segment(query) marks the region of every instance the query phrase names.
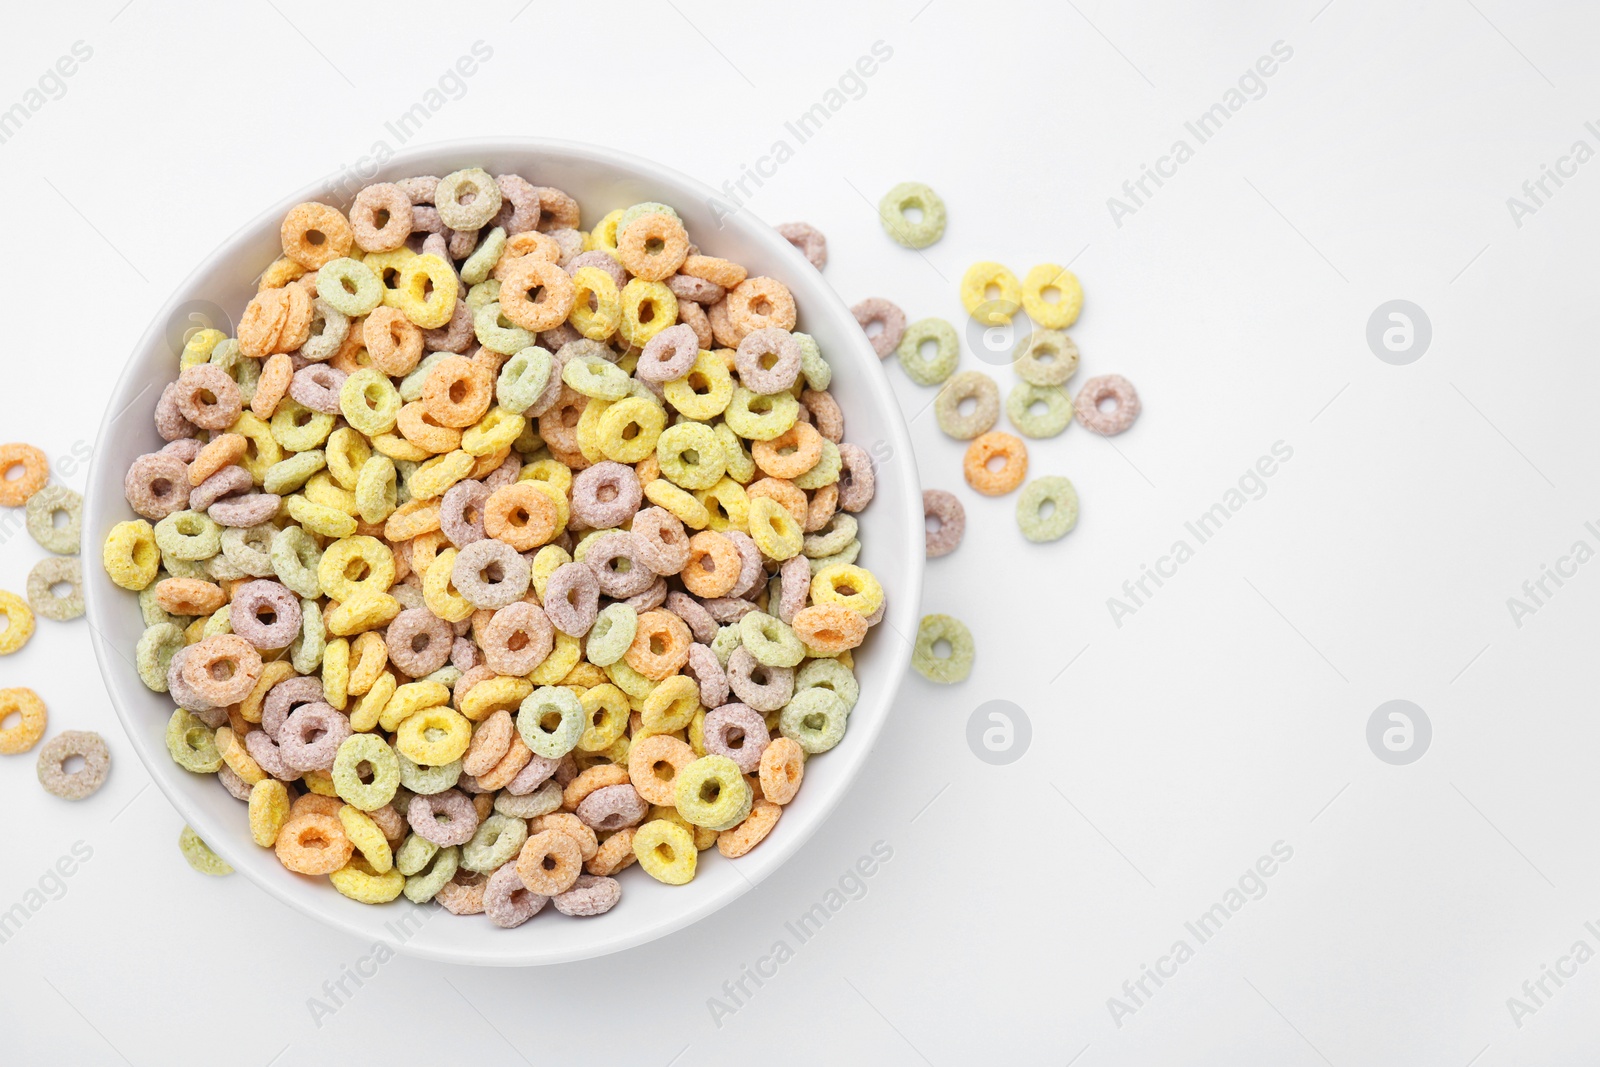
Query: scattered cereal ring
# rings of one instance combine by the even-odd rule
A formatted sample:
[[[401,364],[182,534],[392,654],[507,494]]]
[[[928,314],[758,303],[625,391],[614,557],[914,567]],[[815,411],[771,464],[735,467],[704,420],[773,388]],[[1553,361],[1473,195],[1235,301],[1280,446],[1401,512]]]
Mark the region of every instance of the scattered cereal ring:
[[[0,617],[5,623],[4,628],[0,628],[0,655],[11,654],[21,649],[31,639],[35,626],[33,613],[23,599],[9,592],[0,590]]]
[[[103,784],[110,770],[110,754],[103,739],[96,733],[88,731],[66,731],[53,738],[40,749],[36,768],[39,781],[48,793],[67,800],[80,800],[94,794]],[[68,773],[63,766],[73,756],[81,757],[82,765],[77,771]]]
[[[968,447],[963,463],[963,471],[969,485],[979,492],[989,496],[1003,495],[1017,488],[1027,475],[1028,459],[1026,447],[1018,437],[999,431],[992,431],[975,438]],[[1002,460],[1002,466],[996,470],[989,464],[996,459]]]
[[[974,660],[974,647],[971,633],[965,625],[949,615],[932,614],[923,617],[919,624],[912,660],[913,667],[928,680],[942,684],[950,684],[965,680],[970,673]],[[937,648],[941,642],[950,649],[948,655],[938,655]]]
[[[1030,268],[1021,284],[1021,299],[1023,308],[1033,322],[1048,330],[1060,330],[1071,326],[1076,320],[1081,309],[1083,297],[1081,285],[1076,276],[1065,268],[1055,264],[1045,263]],[[1046,297],[1053,289],[1059,298],[1053,302]]]
[[[59,485],[44,487],[31,495],[26,501],[26,527],[33,538],[42,548],[60,555],[74,555],[78,553],[81,539],[82,496],[71,489]],[[66,521],[58,526],[54,520],[57,514],[65,515]]]
[[[1028,540],[1037,543],[1057,540],[1073,529],[1078,518],[1079,504],[1075,489],[1067,477],[1047,476],[1035,480],[1027,485],[1019,496],[1016,513],[1019,526]]]
[[[904,247],[915,249],[925,248],[941,239],[946,225],[946,211],[944,202],[928,185],[915,182],[905,182],[892,187],[880,201],[878,207],[881,224],[891,238]],[[911,211],[918,211],[919,217],[914,220],[907,215]]]
[[[803,254],[809,263],[819,271],[825,268],[827,261],[827,244],[825,236],[816,227],[804,222],[793,222],[777,225],[776,229],[787,241]]]
[[[1076,345],[1066,334],[1053,330],[1038,330],[1030,334],[1016,358],[1013,369],[1023,381],[1039,386],[1060,386],[1076,373],[1079,361],[1079,352]]]
[[[920,385],[935,385],[945,381],[954,372],[959,360],[959,341],[955,329],[943,319],[928,318],[920,320],[906,328],[896,350],[900,362],[908,377]],[[923,354],[924,347],[931,344],[936,349],[930,357]]]
[[[43,452],[30,445],[20,443],[0,444],[0,505],[11,507],[22,506],[36,493],[45,486],[49,476],[48,461]]]
[[[191,827],[185,825],[179,836],[178,842],[179,848],[189,866],[197,872],[208,876],[219,877],[234,874],[234,869],[205,843]]]
[[[990,430],[998,419],[1000,407],[999,390],[993,379],[978,371],[966,371],[955,375],[944,384],[935,399],[934,405],[937,422],[944,433],[958,440],[970,440]],[[961,409],[970,400],[973,404],[972,411],[963,413]]]
[[[931,519],[938,524],[926,530],[926,556],[930,559],[947,555],[958,547],[964,535],[965,519],[964,507],[954,495],[945,490],[929,489],[923,491],[923,503],[925,520]]]
[[[28,751],[42,738],[48,723],[47,709],[41,698],[30,688],[18,687],[0,690],[0,755],[13,755]],[[9,726],[5,725],[14,714],[18,722]]]
[[[1054,437],[1064,431],[1071,422],[1074,410],[1072,402],[1064,390],[1057,386],[1039,386],[1023,381],[1013,387],[1006,400],[1006,412],[1011,423],[1024,435],[1035,439]],[[1042,405],[1042,410],[1034,412],[1033,407]]]
[[[960,298],[965,309],[979,323],[986,326],[1006,325],[1021,306],[1022,292],[1015,275],[1003,265],[989,261],[980,261],[971,265],[964,274],[959,289]]]
[[[85,611],[81,563],[78,559],[56,557],[39,561],[30,572],[27,582],[27,597],[32,610],[45,617],[57,621],[68,621],[82,616]],[[57,595],[52,588],[59,584],[69,585],[69,592],[65,595]]]
[[[1128,429],[1140,414],[1141,406],[1137,392],[1128,380],[1118,375],[1107,375],[1088,380],[1079,392],[1075,405],[1079,421],[1091,430],[1104,436],[1116,435]],[[1104,410],[1101,405],[1109,401],[1114,405],[1110,410]]]

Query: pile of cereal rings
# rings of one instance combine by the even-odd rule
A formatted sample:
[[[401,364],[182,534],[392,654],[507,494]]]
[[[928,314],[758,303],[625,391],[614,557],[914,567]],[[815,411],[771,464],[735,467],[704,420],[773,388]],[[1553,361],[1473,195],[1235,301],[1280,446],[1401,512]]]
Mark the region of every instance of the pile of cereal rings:
[[[82,499],[74,490],[50,482],[50,465],[43,451],[23,442],[0,445],[0,507],[24,509],[24,525],[35,542],[54,555],[39,561],[31,570],[26,583],[27,599],[0,589],[0,656],[16,653],[26,645],[35,631],[35,614],[63,623],[84,615],[80,552]],[[92,795],[104,784],[110,768],[110,753],[102,737],[90,731],[66,731],[49,740],[39,752],[36,765],[38,780],[47,791],[63,799],[78,800]],[[27,753],[43,739],[48,727],[48,709],[37,691],[26,687],[0,688],[0,755]],[[69,773],[64,767],[74,756],[82,759],[81,765]],[[64,596],[54,590],[63,584],[69,588]]]
[[[698,250],[671,206],[645,202],[610,212],[585,232],[572,197],[519,176],[471,169],[366,186],[346,213],[324,203],[300,203],[282,220],[282,257],[267,266],[232,338],[213,328],[189,336],[154,413],[165,447],[134,460],[124,483],[133,518],[111,529],[102,556],[112,581],[137,594],[147,628],[136,648],[141,679],[176,704],[165,732],[172,759],[244,801],[251,835],[292,873],[327,877],[341,894],[370,905],[404,897],[515,928],[550,903],[566,915],[600,915],[620,900],[619,871],[633,863],[669,885],[690,882],[705,848],[736,859],[761,843],[801,786],[806,760],[839,744],[859,693],[852,652],[884,614],[884,588],[858,559],[858,517],[875,493],[868,454],[847,441],[828,366],[784,284]],[[797,228],[790,237],[815,264],[826,259],[821,237]],[[181,846],[197,869],[225,874],[196,837]]]

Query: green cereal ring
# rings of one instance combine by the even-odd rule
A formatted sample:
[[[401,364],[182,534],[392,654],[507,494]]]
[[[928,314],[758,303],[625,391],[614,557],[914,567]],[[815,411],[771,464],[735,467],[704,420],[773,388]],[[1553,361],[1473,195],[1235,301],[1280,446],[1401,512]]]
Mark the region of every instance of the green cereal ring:
[[[470,287],[466,299],[469,308],[475,313],[487,304],[498,300],[501,284],[499,280],[491,278]]]
[[[530,819],[555,812],[561,808],[563,800],[563,790],[558,781],[551,777],[529,794],[518,795],[502,790],[495,799],[494,810],[498,813],[516,818]]]
[[[231,618],[231,609],[229,605],[225,605],[210,616],[202,628],[202,638],[208,638],[232,633]]]
[[[476,310],[473,318],[474,334],[481,345],[493,352],[510,355],[534,344],[534,335],[527,330],[510,322],[504,315],[499,301],[493,301]]]
[[[941,614],[923,616],[919,624],[912,661],[913,667],[928,680],[940,684],[949,684],[965,680],[971,672],[975,654],[971,633],[965,625],[953,617]],[[937,656],[935,648],[941,641],[951,649],[948,656]]]
[[[480,823],[472,838],[461,847],[460,866],[468,870],[486,874],[491,873],[517,856],[528,837],[527,821],[494,812]]]
[[[432,901],[437,894],[457,874],[459,859],[459,850],[457,846],[449,846],[434,853],[416,873],[407,877],[403,891],[408,900],[419,905]]]
[[[398,473],[394,461],[380,453],[374,453],[365,461],[358,474],[355,491],[355,498],[359,515],[363,521],[375,524],[387,518],[398,507]]]
[[[655,686],[655,682],[632,668],[623,660],[619,660],[603,668],[609,680],[630,697],[641,701],[650,695]]]
[[[453,788],[460,778],[462,761],[458,759],[450,763],[437,766],[423,766],[415,763],[403,754],[395,753],[398,764],[401,785],[411,792],[420,795],[432,795]]]
[[[803,552],[809,559],[833,555],[845,550],[857,537],[859,522],[854,516],[844,512],[836,512],[821,529],[803,537]]]
[[[221,537],[222,554],[227,560],[249,577],[268,577],[274,574],[271,553],[272,540],[278,531],[270,522],[251,527],[230,527],[223,530]]]
[[[181,708],[174,711],[167,726],[165,736],[167,748],[174,762],[190,772],[201,774],[215,773],[222,767],[224,762],[215,745],[213,731],[191,712]]]
[[[1078,517],[1079,503],[1075,488],[1067,478],[1059,476],[1045,476],[1030,482],[1023,489],[1017,502],[1016,513],[1018,523],[1028,541],[1039,543],[1057,540],[1074,528]],[[1047,504],[1052,510],[1044,512]]]
[[[283,584],[302,598],[317,598],[323,594],[317,574],[322,552],[315,538],[298,526],[289,526],[278,532],[272,541],[271,556],[274,573]]]
[[[160,581],[171,575],[163,573],[158,573],[155,580],[138,593],[138,600],[142,621],[146,627],[162,624],[177,624],[179,617],[168,613],[160,607],[155,598],[155,590]]]
[[[440,180],[435,189],[434,204],[441,222],[451,229],[459,231],[475,231],[488,223],[500,208],[502,195],[495,180],[480,168],[468,168],[453,172]],[[469,199],[462,201],[463,194],[471,194]]]
[[[644,214],[663,214],[681,222],[681,218],[673,208],[667,205],[656,202],[642,202],[625,208],[618,220],[614,231],[618,242],[628,225]]]
[[[501,368],[496,387],[496,397],[500,406],[515,414],[522,414],[539,400],[548,385],[553,366],[553,356],[542,347],[529,346],[515,353]]]
[[[825,688],[837,695],[845,705],[846,714],[852,711],[859,697],[859,684],[852,671],[835,659],[815,659],[805,664],[796,674],[794,682],[796,694],[811,688]]]
[[[304,359],[316,362],[328,360],[340,350],[348,338],[351,325],[351,318],[319,298],[313,304],[312,333],[299,349],[299,355]]]
[[[301,599],[302,615],[301,633],[290,646],[291,664],[299,674],[308,675],[315,673],[320,666],[326,646],[326,628],[319,602],[313,599]]]
[[[791,479],[795,487],[808,491],[839,482],[842,467],[842,458],[838,445],[824,437],[821,441],[821,455],[816,464],[809,470]]]
[[[447,351],[429,352],[422,358],[413,370],[402,379],[398,387],[398,391],[402,401],[407,403],[421,401],[426,382],[434,367],[442,360],[453,357],[455,353]]]
[[[403,875],[409,877],[420,872],[439,851],[440,846],[411,831],[406,837],[403,843],[393,854],[393,862],[396,869]]]
[[[261,361],[244,357],[236,339],[227,338],[218,342],[211,352],[209,362],[222,368],[238,384],[242,404],[248,406],[254,397],[262,370]]]
[[[222,527],[202,512],[187,510],[174,513],[160,520],[154,528],[155,539],[165,558],[194,562],[208,559],[220,552]]]
[[[341,742],[334,759],[331,774],[335,791],[343,801],[363,811],[373,811],[389,803],[401,783],[401,759],[381,736],[371,733],[352,733]],[[371,781],[364,781],[363,776],[369,776]]]
[[[349,258],[338,258],[327,263],[319,269],[316,281],[318,297],[332,308],[351,318],[358,318],[372,312],[382,301],[384,287],[375,273],[362,262]]]
[[[587,355],[569,359],[563,366],[562,381],[576,391],[588,397],[614,402],[630,395],[630,376],[617,365],[597,355]]]
[[[225,553],[221,553],[201,563],[210,578],[218,582],[232,581],[247,577],[246,573],[232,562]],[[224,528],[224,534],[230,528]]]
[[[721,666],[726,668],[733,652],[742,645],[742,633],[738,623],[720,626],[710,646],[716,655]]]
[[[311,448],[290,456],[268,467],[263,477],[262,488],[265,492],[282,496],[298,490],[314,475],[326,467],[326,453],[321,448]],[[283,401],[279,403],[294,403],[291,401]]]
[[[946,211],[944,202],[929,186],[916,182],[905,182],[897,185],[887,192],[879,203],[880,222],[891,238],[904,247],[921,250],[937,241],[943,236],[946,224]],[[908,219],[905,212],[911,209],[919,211],[921,217],[915,221]]]
[[[460,276],[469,286],[478,284],[486,280],[490,272],[498,263],[504,251],[507,239],[506,231],[501,227],[494,227],[480,242],[476,250],[465,260],[460,269]]]
[[[423,677],[419,681],[433,682],[444,686],[448,689],[453,690],[455,685],[464,673],[461,669],[452,665],[446,665],[438,670]]]
[[[831,368],[822,355],[815,339],[808,334],[801,332],[794,332],[791,336],[799,344],[802,354],[801,373],[808,388],[819,392],[827,389],[831,382]]]
[[[67,487],[57,485],[46,485],[27,499],[25,507],[26,528],[35,541],[48,551],[61,555],[78,554],[81,540],[82,496]],[[66,515],[66,522],[59,526],[54,523],[57,512]]]
[[[181,832],[179,838],[179,848],[191,868],[202,874],[215,877],[231,875],[235,871],[228,863],[215,854],[195,832],[192,828],[186,825]]]
[[[742,485],[749,483],[755,476],[756,467],[753,458],[736,433],[724,423],[719,422],[713,428],[723,448],[727,474]]]
[[[796,693],[780,712],[777,730],[784,736],[796,742],[808,756],[825,752],[836,746],[845,734],[850,709],[839,695],[827,688],[816,686]]]
[[[27,599],[30,607],[37,614],[55,621],[69,621],[83,615],[85,610],[82,569],[79,559],[68,557],[50,557],[40,560],[30,571],[26,585]],[[55,594],[54,587],[59,584],[68,584],[70,592],[64,595]]]
[[[147,688],[159,693],[168,691],[167,675],[172,657],[185,646],[183,630],[171,622],[158,622],[148,627],[141,636],[136,647],[136,661],[138,674]]]
[[[517,729],[523,740],[534,753],[549,759],[559,759],[573,749],[588,724],[586,714],[578,697],[570,688],[562,686],[541,686],[522,701],[516,720]]]
[[[609,605],[598,613],[586,639],[586,653],[589,661],[601,667],[609,666],[621,660],[631,645],[637,630],[637,611],[625,602],[616,602]]]
[[[723,414],[724,421],[740,438],[753,441],[771,440],[780,436],[793,426],[798,417],[799,400],[790,393],[768,394],[754,393],[742,386],[735,386],[730,400]]]
[[[405,460],[394,460],[397,478],[396,502],[398,507],[410,501],[411,497],[409,486],[409,480],[420,465],[416,462]]]
[[[286,451],[301,452],[319,448],[333,431],[336,420],[334,415],[309,409],[291,398],[285,397],[280,402],[269,423],[271,435]]]
[[[196,578],[204,580],[210,580],[209,575],[201,562],[186,560],[164,553],[162,562],[162,566],[167,572],[169,577],[182,578]]]
[[[907,327],[897,348],[897,355],[906,375],[919,385],[936,385],[946,381],[955,370],[959,360],[959,338],[953,326],[941,318],[924,318]],[[930,358],[923,355],[923,346],[930,343],[936,346],[935,354]]]
[[[731,828],[744,820],[753,805],[753,793],[738,765],[728,756],[708,755],[694,760],[678,772],[674,784],[675,805],[680,815],[691,824],[720,832]]]
[[[1030,334],[1013,366],[1017,376],[1026,382],[1040,386],[1060,386],[1073,376],[1079,364],[1079,349],[1067,334],[1054,330],[1037,330]]]
[[[1011,390],[1006,401],[1006,412],[1009,419],[1019,432],[1030,438],[1048,438],[1061,434],[1072,421],[1074,413],[1073,404],[1066,391],[1057,386],[1041,386],[1019,381]],[[1036,412],[1031,409],[1038,404],[1044,405],[1044,411]]]
[[[656,454],[661,475],[676,485],[689,490],[706,490],[717,484],[726,472],[726,455],[722,443],[710,426],[695,422],[683,422],[667,428],[660,435],[657,442]]]
[[[366,367],[349,374],[340,390],[340,409],[349,425],[371,439],[393,430],[401,404],[398,392],[385,373],[372,367]]]
[[[786,623],[764,612],[754,611],[746,614],[738,621],[741,643],[759,663],[769,667],[795,667],[804,659],[804,647],[800,639]]]
[[[951,437],[960,440],[969,440],[986,432],[994,426],[999,414],[999,390],[993,379],[978,371],[966,371],[955,375],[944,384],[935,399],[934,406],[937,421],[941,430]],[[975,404],[971,413],[962,413],[960,406],[970,399]]]

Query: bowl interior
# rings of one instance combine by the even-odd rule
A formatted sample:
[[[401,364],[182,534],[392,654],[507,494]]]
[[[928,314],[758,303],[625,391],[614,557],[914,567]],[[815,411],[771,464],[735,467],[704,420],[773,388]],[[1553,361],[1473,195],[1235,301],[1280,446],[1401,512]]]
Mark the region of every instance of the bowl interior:
[[[889,712],[917,626],[924,550],[920,491],[906,427],[881,366],[846,306],[805,260],[768,226],[744,212],[731,213],[700,183],[631,156],[589,146],[529,140],[500,140],[440,145],[401,153],[378,170],[303,189],[231,237],[176,292],[131,354],[102,424],[86,497],[85,541],[94,549],[114,523],[134,517],[122,495],[122,478],[133,458],[163,445],[151,421],[160,390],[174,377],[184,329],[212,322],[228,331],[254,290],[257,276],[280,252],[277,228],[292,204],[315,198],[345,208],[356,190],[371,182],[480,166],[493,173],[517,172],[535,184],[561,188],[580,202],[586,227],[611,210],[649,199],[673,205],[702,249],[784,282],[796,296],[801,328],[814,336],[833,369],[832,391],[845,414],[847,438],[869,451],[877,466],[877,497],[863,515],[861,564],[877,574],[887,594],[888,614],[856,656],[861,695],[843,743],[808,763],[804,786],[766,842],[738,861],[739,871],[713,849],[701,854],[697,878],[687,886],[665,887],[635,868],[623,873],[623,903],[605,916],[580,920],[544,913],[515,931],[498,930],[480,916],[452,922],[417,923],[404,899],[382,907],[364,906],[340,896],[326,879],[292,875],[249,837],[244,807],[212,777],[189,774],[172,762],[165,749],[163,729],[175,705],[140,683],[132,660],[142,625],[134,595],[112,585],[100,566],[85,567],[87,604],[97,655],[114,706],[135,749],[164,793],[202,837],[236,869],[293,907],[361,938],[386,941],[402,952],[442,961],[481,965],[530,965],[591,957],[646,942],[712,913],[770,874],[816,830],[863,764]]]

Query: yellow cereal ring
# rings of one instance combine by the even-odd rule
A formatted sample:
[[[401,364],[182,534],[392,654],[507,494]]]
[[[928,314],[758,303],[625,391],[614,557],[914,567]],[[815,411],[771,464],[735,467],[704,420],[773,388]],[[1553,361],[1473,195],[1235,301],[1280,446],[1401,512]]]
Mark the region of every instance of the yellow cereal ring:
[[[578,742],[578,750],[588,753],[602,753],[623,738],[630,722],[630,708],[626,694],[613,684],[607,682],[587,688],[580,697],[588,725]]]
[[[371,731],[378,724],[380,716],[396,690],[398,683],[392,674],[384,671],[358,701],[350,716],[352,729],[361,732]]]
[[[440,512],[438,502],[411,500],[396,509],[385,521],[383,533],[386,540],[396,544],[440,529]]]
[[[607,272],[596,267],[583,267],[573,274],[575,297],[568,321],[582,336],[591,340],[606,341],[618,330],[622,318],[620,293],[613,278]]]
[[[705,507],[709,517],[709,529],[719,532],[734,530],[748,532],[749,498],[744,488],[731,478],[724,476],[715,485],[692,495]]]
[[[252,785],[248,805],[248,818],[252,837],[258,845],[268,848],[274,846],[279,831],[290,816],[290,801],[285,783],[272,778],[264,778]]]
[[[582,644],[578,639],[556,630],[554,637],[554,647],[551,653],[541,665],[528,675],[528,680],[536,685],[557,685],[572,669],[582,657]]]
[[[340,388],[339,403],[341,412],[350,426],[370,438],[376,438],[393,430],[402,404],[398,391],[387,375],[375,368],[367,367],[351,373]]]
[[[804,533],[803,527],[781,503],[769,497],[762,496],[748,499],[747,522],[750,535],[761,552],[770,559],[784,561],[799,555],[803,547]]]
[[[269,429],[274,440],[284,449],[290,452],[309,451],[320,447],[335,428],[335,417],[331,414],[314,411],[301,405],[291,398],[285,397],[279,403],[269,423]]]
[[[396,730],[395,749],[417,764],[424,766],[442,766],[463,757],[470,743],[472,734],[470,722],[461,714],[446,707],[436,707],[419,712],[407,718]]]
[[[603,217],[590,233],[590,242],[593,250],[605,251],[614,255],[617,249],[617,227],[626,209],[616,209]]]
[[[341,487],[352,491],[356,489],[360,471],[372,454],[371,446],[362,434],[347,425],[333,431],[325,446],[325,458],[328,472]]]
[[[326,642],[320,666],[320,675],[323,687],[323,700],[337,710],[344,711],[348,703],[348,686],[350,674],[350,642],[345,637]]]
[[[396,462],[422,462],[434,455],[427,449],[393,433],[383,433],[372,438],[372,446],[374,450]]]
[[[497,711],[504,710],[515,713],[523,700],[533,691],[533,683],[524,677],[496,676],[473,685],[461,698],[457,709],[470,720],[477,722],[483,721]]]
[[[711,518],[710,513],[704,504],[693,495],[664,478],[658,477],[644,485],[643,494],[652,503],[662,507],[692,529],[703,529],[709,525]]]
[[[401,610],[400,602],[386,593],[363,591],[327,611],[324,616],[324,622],[327,632],[336,636],[346,637],[387,626]]]
[[[302,489],[302,495],[309,500],[354,517],[358,511],[355,494],[339,486],[326,470],[318,472],[309,478]]]
[[[435,255],[424,253],[405,261],[400,267],[394,305],[417,326],[427,330],[442,327],[450,322],[459,293],[459,280],[453,267]]]
[[[637,463],[653,453],[667,422],[666,412],[658,403],[642,397],[628,397],[609,405],[597,423],[597,447],[606,459],[629,464]]]
[[[324,594],[333,600],[342,602],[361,593],[384,593],[393,585],[396,574],[396,565],[393,553],[383,542],[371,536],[356,535],[338,539],[325,549],[318,566],[317,576]]]
[[[550,483],[564,494],[570,490],[573,479],[572,470],[555,459],[545,458],[525,464],[521,469],[518,476],[518,481],[533,481]]]
[[[611,406],[612,402],[590,397],[574,429],[580,453],[589,464],[595,464],[606,458],[599,447],[600,435],[598,427],[603,415]]]
[[[301,494],[293,494],[286,498],[285,505],[288,514],[307,531],[331,538],[343,538],[355,533],[358,524],[353,516],[326,505],[315,503]]]
[[[449,689],[441,683],[430,681],[415,681],[398,686],[384,707],[377,724],[385,731],[393,731],[403,722],[419,712],[448,704],[451,694]]]
[[[869,618],[883,605],[884,593],[881,585],[872,573],[864,568],[847,564],[834,564],[823,568],[813,577],[811,585],[811,599],[814,604],[836,603],[852,609]]]
[[[346,836],[376,874],[383,874],[393,867],[392,851],[383,832],[368,814],[347,803],[340,808],[338,815]]]
[[[361,262],[371,270],[383,287],[382,303],[387,306],[399,308],[401,299],[399,288],[401,271],[407,262],[416,257],[417,253],[406,247],[402,246],[394,250],[381,252],[371,252],[362,257]]]
[[[24,687],[0,689],[0,754],[13,755],[28,751],[44,736],[48,723],[48,714],[45,704],[35,691]],[[14,714],[19,718],[14,725],[7,727],[2,726]]]
[[[1014,274],[1001,264],[990,261],[980,261],[971,265],[963,276],[959,289],[960,298],[966,311],[985,326],[1003,325],[1010,322],[1016,310],[1022,306],[1022,289]],[[996,291],[994,296],[989,295],[990,288]]]
[[[1075,322],[1081,310],[1083,295],[1081,284],[1075,274],[1056,264],[1047,263],[1034,266],[1028,271],[1021,284],[1021,299],[1023,308],[1034,323],[1045,329],[1065,329]],[[1045,295],[1053,288],[1060,298],[1053,303]]]
[[[252,786],[268,777],[261,767],[249,754],[244,745],[243,740],[230,727],[224,726],[217,730],[214,740],[215,746],[224,763],[247,784]]]
[[[461,438],[461,450],[475,457],[482,457],[511,446],[520,436],[527,425],[527,419],[523,416],[496,406],[491,408],[479,422],[465,431]]]
[[[625,285],[621,293],[621,319],[617,332],[629,345],[641,348],[656,335],[677,321],[677,298],[663,282],[651,282],[635,277]]]
[[[552,482],[533,480],[528,483],[536,490],[550,498],[556,509],[556,524],[550,538],[559,537],[566,527],[570,519],[570,500],[566,492]]]
[[[656,733],[672,733],[687,727],[700,709],[698,683],[687,675],[671,675],[657,683],[645,699],[640,719],[646,728]]]
[[[367,693],[383,674],[388,662],[388,654],[384,636],[377,633],[363,633],[351,643],[351,650],[355,663],[348,681],[348,694],[358,696]]]
[[[700,421],[708,421],[723,413],[733,396],[734,383],[726,361],[711,351],[701,350],[688,371],[682,376],[663,385],[663,397],[676,410],[688,418]]]
[[[538,597],[542,601],[546,584],[555,570],[567,563],[573,562],[573,558],[565,549],[555,545],[546,545],[538,550],[530,566],[531,583]]]
[[[213,328],[202,328],[187,338],[180,356],[180,371],[208,362],[217,344],[227,339],[227,335],[221,331]]]
[[[665,819],[656,819],[639,827],[635,833],[633,842],[634,852],[642,869],[652,877],[666,884],[677,885],[685,884],[694,878],[697,861],[697,854],[694,838],[690,831]]]
[[[425,462],[413,472],[407,483],[413,498],[419,500],[431,500],[441,497],[451,486],[471,475],[477,458],[463,450],[457,450],[433,458]]]
[[[328,806],[328,810],[336,813],[338,800],[336,787],[327,771],[316,770],[305,773],[302,777],[301,781],[309,791],[319,797],[333,798],[334,803]]]
[[[155,542],[153,527],[144,519],[119,522],[109,532],[103,545],[102,562],[108,576],[119,587],[133,591],[143,591],[154,581],[161,563],[161,553]]]
[[[262,715],[262,704],[268,692],[280,682],[297,673],[289,660],[270,660],[264,663],[259,677],[251,692],[239,705],[240,717],[249,723],[260,723]]]
[[[470,618],[475,609],[453,586],[452,571],[458,552],[453,548],[447,548],[439,552],[423,577],[424,601],[429,610],[442,619],[449,622],[458,622]]]
[[[395,900],[404,888],[407,880],[397,869],[391,868],[382,873],[375,872],[364,859],[353,858],[344,867],[329,873],[329,880],[341,894],[360,903],[371,904],[382,904]]]
[[[283,459],[282,448],[273,436],[269,424],[250,411],[244,411],[227,432],[243,436],[246,440],[246,452],[240,463],[251,476],[255,484],[260,485],[264,479],[268,469]]]

